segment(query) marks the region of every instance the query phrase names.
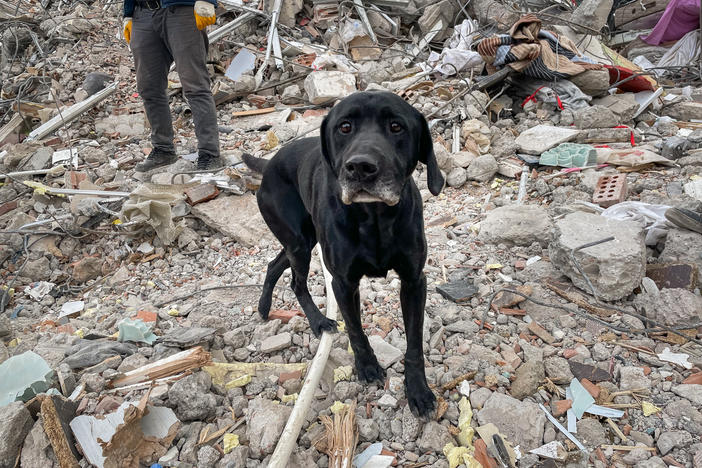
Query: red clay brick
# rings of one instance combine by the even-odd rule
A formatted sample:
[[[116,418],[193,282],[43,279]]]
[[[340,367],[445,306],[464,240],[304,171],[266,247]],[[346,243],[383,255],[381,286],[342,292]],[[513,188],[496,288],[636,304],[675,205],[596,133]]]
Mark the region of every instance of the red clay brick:
[[[566,413],[568,409],[572,408],[572,400],[568,399],[563,400],[559,400],[554,402],[552,406],[554,416],[560,416]]]
[[[625,201],[627,193],[627,187],[626,174],[614,174],[601,176],[598,181],[593,196],[593,202],[602,207],[606,208],[615,204]]]
[[[142,320],[144,322],[148,323],[152,322],[156,322],[158,317],[157,313],[151,311],[143,310],[139,310],[135,316],[132,318],[137,318]]]
[[[587,379],[584,378],[580,381],[583,386],[590,394],[593,398],[597,398],[601,392],[601,388]]]
[[[299,316],[304,317],[304,314],[297,310],[288,310],[276,309],[269,312],[269,320],[279,319],[283,323],[287,323],[295,316]]]
[[[300,370],[296,370],[296,371],[281,373],[279,376],[278,383],[281,384],[288,380],[299,379],[300,379],[302,375],[302,371]]]
[[[186,190],[185,193],[188,199],[188,204],[193,205],[206,201],[210,200],[214,198],[219,194],[219,190],[216,186],[209,184],[201,184]]]

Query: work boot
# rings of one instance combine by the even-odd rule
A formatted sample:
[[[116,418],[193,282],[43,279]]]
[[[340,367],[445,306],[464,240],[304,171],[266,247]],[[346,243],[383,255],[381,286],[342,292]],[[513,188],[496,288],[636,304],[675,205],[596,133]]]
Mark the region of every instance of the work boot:
[[[208,154],[199,154],[197,162],[197,171],[211,171],[213,172],[224,168],[224,163],[220,156],[216,156]]]
[[[666,219],[679,227],[702,234],[702,215],[690,210],[681,208],[671,208],[666,211],[665,214]]]
[[[154,148],[145,160],[135,166],[135,172],[146,172],[161,167],[173,164],[178,160],[178,156],[173,152],[168,152],[155,148]]]

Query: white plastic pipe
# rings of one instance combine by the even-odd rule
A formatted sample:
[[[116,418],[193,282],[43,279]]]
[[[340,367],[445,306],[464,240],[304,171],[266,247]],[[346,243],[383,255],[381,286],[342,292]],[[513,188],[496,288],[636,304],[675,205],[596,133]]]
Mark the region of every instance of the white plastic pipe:
[[[297,443],[298,436],[313,397],[327,363],[334,335],[324,331],[314,358],[310,366],[303,385],[292,411],[269,463],[268,468],[286,468],[291,454]],[[326,315],[330,320],[337,320],[338,306],[332,288],[332,277],[325,264],[320,246],[317,244],[317,251],[324,274],[327,298]]]

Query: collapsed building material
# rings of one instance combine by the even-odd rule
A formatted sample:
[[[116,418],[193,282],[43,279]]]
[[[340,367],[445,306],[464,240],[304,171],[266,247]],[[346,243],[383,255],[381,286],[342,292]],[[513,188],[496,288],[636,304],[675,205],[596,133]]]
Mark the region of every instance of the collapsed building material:
[[[139,403],[126,402],[119,406],[116,412],[106,415],[104,419],[88,416],[78,416],[69,423],[87,460],[97,468],[124,468],[153,463],[167,451],[180,426],[180,422],[170,408],[147,405],[149,393],[148,391]]]
[[[62,126],[68,124],[114,93],[117,89],[119,82],[116,81],[97,93],[63,111],[59,111],[57,115],[44,124],[30,132],[26,141],[39,140],[49,135]]]
[[[159,360],[136,369],[118,375],[107,384],[112,388],[118,388],[140,383],[147,382],[178,374],[204,366],[211,362],[211,355],[200,346],[196,347]]]

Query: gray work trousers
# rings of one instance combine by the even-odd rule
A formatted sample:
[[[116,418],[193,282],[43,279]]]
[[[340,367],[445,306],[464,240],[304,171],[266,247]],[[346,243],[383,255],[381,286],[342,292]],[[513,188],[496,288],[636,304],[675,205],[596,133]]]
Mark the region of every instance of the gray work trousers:
[[[137,5],[133,14],[132,31],[130,46],[134,57],[136,72],[137,89],[143,100],[147,117],[151,126],[151,138],[153,147],[168,152],[174,152],[174,134],[170,109],[167,94],[167,89],[169,68],[174,61],[181,83],[185,97],[191,109],[198,145],[198,155],[220,156],[216,106],[212,95],[206,62],[208,43],[206,33],[197,29],[193,6],[171,6],[154,10],[143,8]]]

